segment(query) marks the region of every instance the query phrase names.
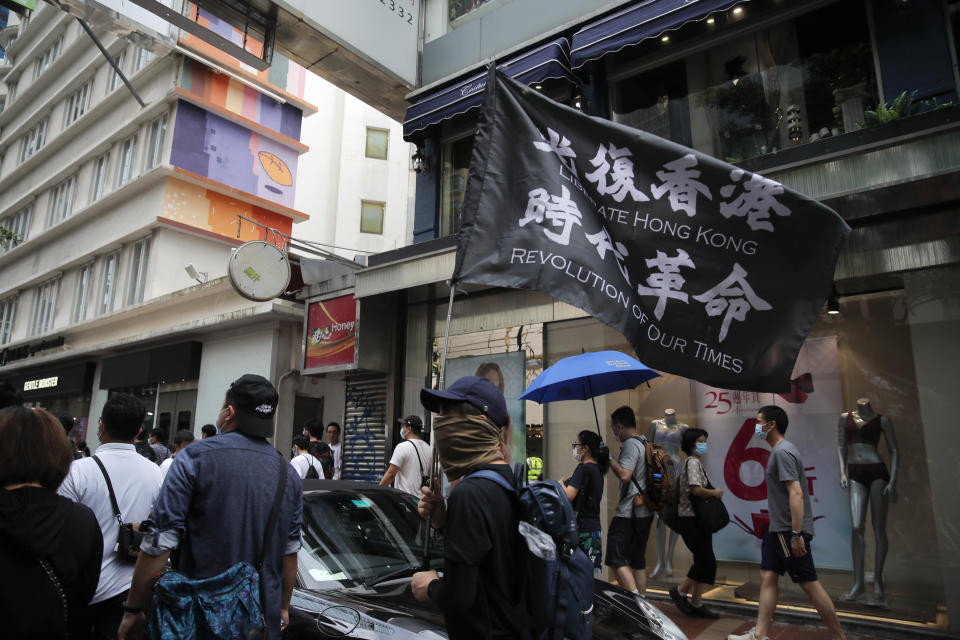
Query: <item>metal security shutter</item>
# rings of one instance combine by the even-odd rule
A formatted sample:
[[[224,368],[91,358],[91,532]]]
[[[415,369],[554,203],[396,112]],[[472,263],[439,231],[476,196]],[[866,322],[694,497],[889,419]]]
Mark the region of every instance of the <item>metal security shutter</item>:
[[[387,377],[382,374],[359,374],[347,377],[346,383],[345,421],[344,430],[342,479],[376,482],[381,478],[385,467],[385,456]]]

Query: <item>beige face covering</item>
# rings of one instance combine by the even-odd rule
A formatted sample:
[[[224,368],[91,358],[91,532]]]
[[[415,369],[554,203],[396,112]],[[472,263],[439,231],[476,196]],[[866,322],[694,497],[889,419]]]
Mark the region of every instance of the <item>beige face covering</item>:
[[[453,482],[461,477],[470,469],[479,465],[491,463],[503,458],[500,448],[501,429],[485,416],[436,416],[433,421],[433,436],[440,463],[449,481]]]

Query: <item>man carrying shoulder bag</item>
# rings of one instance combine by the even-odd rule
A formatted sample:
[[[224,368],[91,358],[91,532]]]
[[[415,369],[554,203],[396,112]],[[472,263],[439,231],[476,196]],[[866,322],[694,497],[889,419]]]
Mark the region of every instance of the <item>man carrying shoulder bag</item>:
[[[101,443],[94,456],[74,461],[67,476],[58,490],[58,494],[89,507],[96,516],[102,532],[104,545],[100,577],[96,592],[87,609],[86,625],[90,626],[91,639],[115,639],[122,615],[122,602],[126,600],[134,570],[134,559],[129,550],[134,543],[133,525],[147,518],[157,496],[160,471],[156,464],[137,453],[133,443],[142,426],[146,413],[143,403],[136,397],[126,394],[114,394],[105,402],[99,422],[98,432]]]
[[[255,637],[276,640],[288,622],[288,608],[296,576],[296,554],[299,549],[302,514],[302,489],[299,475],[266,439],[273,436],[273,421],[279,396],[271,383],[259,375],[247,374],[236,380],[227,392],[218,419],[221,435],[194,443],[175,457],[151,515],[151,527],[145,534],[119,634],[121,639],[143,637],[145,627],[152,637],[178,637],[192,632],[203,637]],[[172,549],[179,549],[178,570],[166,573],[156,581],[149,625],[144,612],[154,580],[162,571]],[[166,605],[169,600],[178,596],[188,597],[193,604],[188,614]]]

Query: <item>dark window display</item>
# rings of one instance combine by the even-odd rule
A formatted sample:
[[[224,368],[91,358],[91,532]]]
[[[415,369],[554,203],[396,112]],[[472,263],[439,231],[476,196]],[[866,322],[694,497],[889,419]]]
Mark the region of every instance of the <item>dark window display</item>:
[[[474,140],[474,135],[466,137],[451,142],[443,146],[443,158],[440,221],[440,237],[458,233],[460,225],[460,218]]]
[[[877,98],[873,52],[863,3],[839,2],[794,19],[724,43],[669,64],[616,82],[613,88],[612,112],[614,120],[667,138],[725,160],[733,162],[856,130],[864,124],[864,110],[876,108]]]

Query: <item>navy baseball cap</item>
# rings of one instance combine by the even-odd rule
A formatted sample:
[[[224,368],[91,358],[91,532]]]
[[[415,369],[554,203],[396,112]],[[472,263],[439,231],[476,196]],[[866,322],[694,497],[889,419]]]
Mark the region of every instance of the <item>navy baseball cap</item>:
[[[503,428],[508,422],[509,416],[503,394],[491,381],[484,377],[472,376],[464,376],[457,380],[444,390],[438,390],[423,388],[420,393],[421,404],[427,409],[435,413],[439,411],[440,405],[445,402],[468,402],[480,410],[498,426]]]
[[[253,374],[245,374],[233,382],[230,386],[230,394],[233,399],[233,403],[237,410],[237,430],[250,436],[267,438],[273,436],[274,428],[274,416],[278,402],[278,393],[272,384],[264,377]]]

